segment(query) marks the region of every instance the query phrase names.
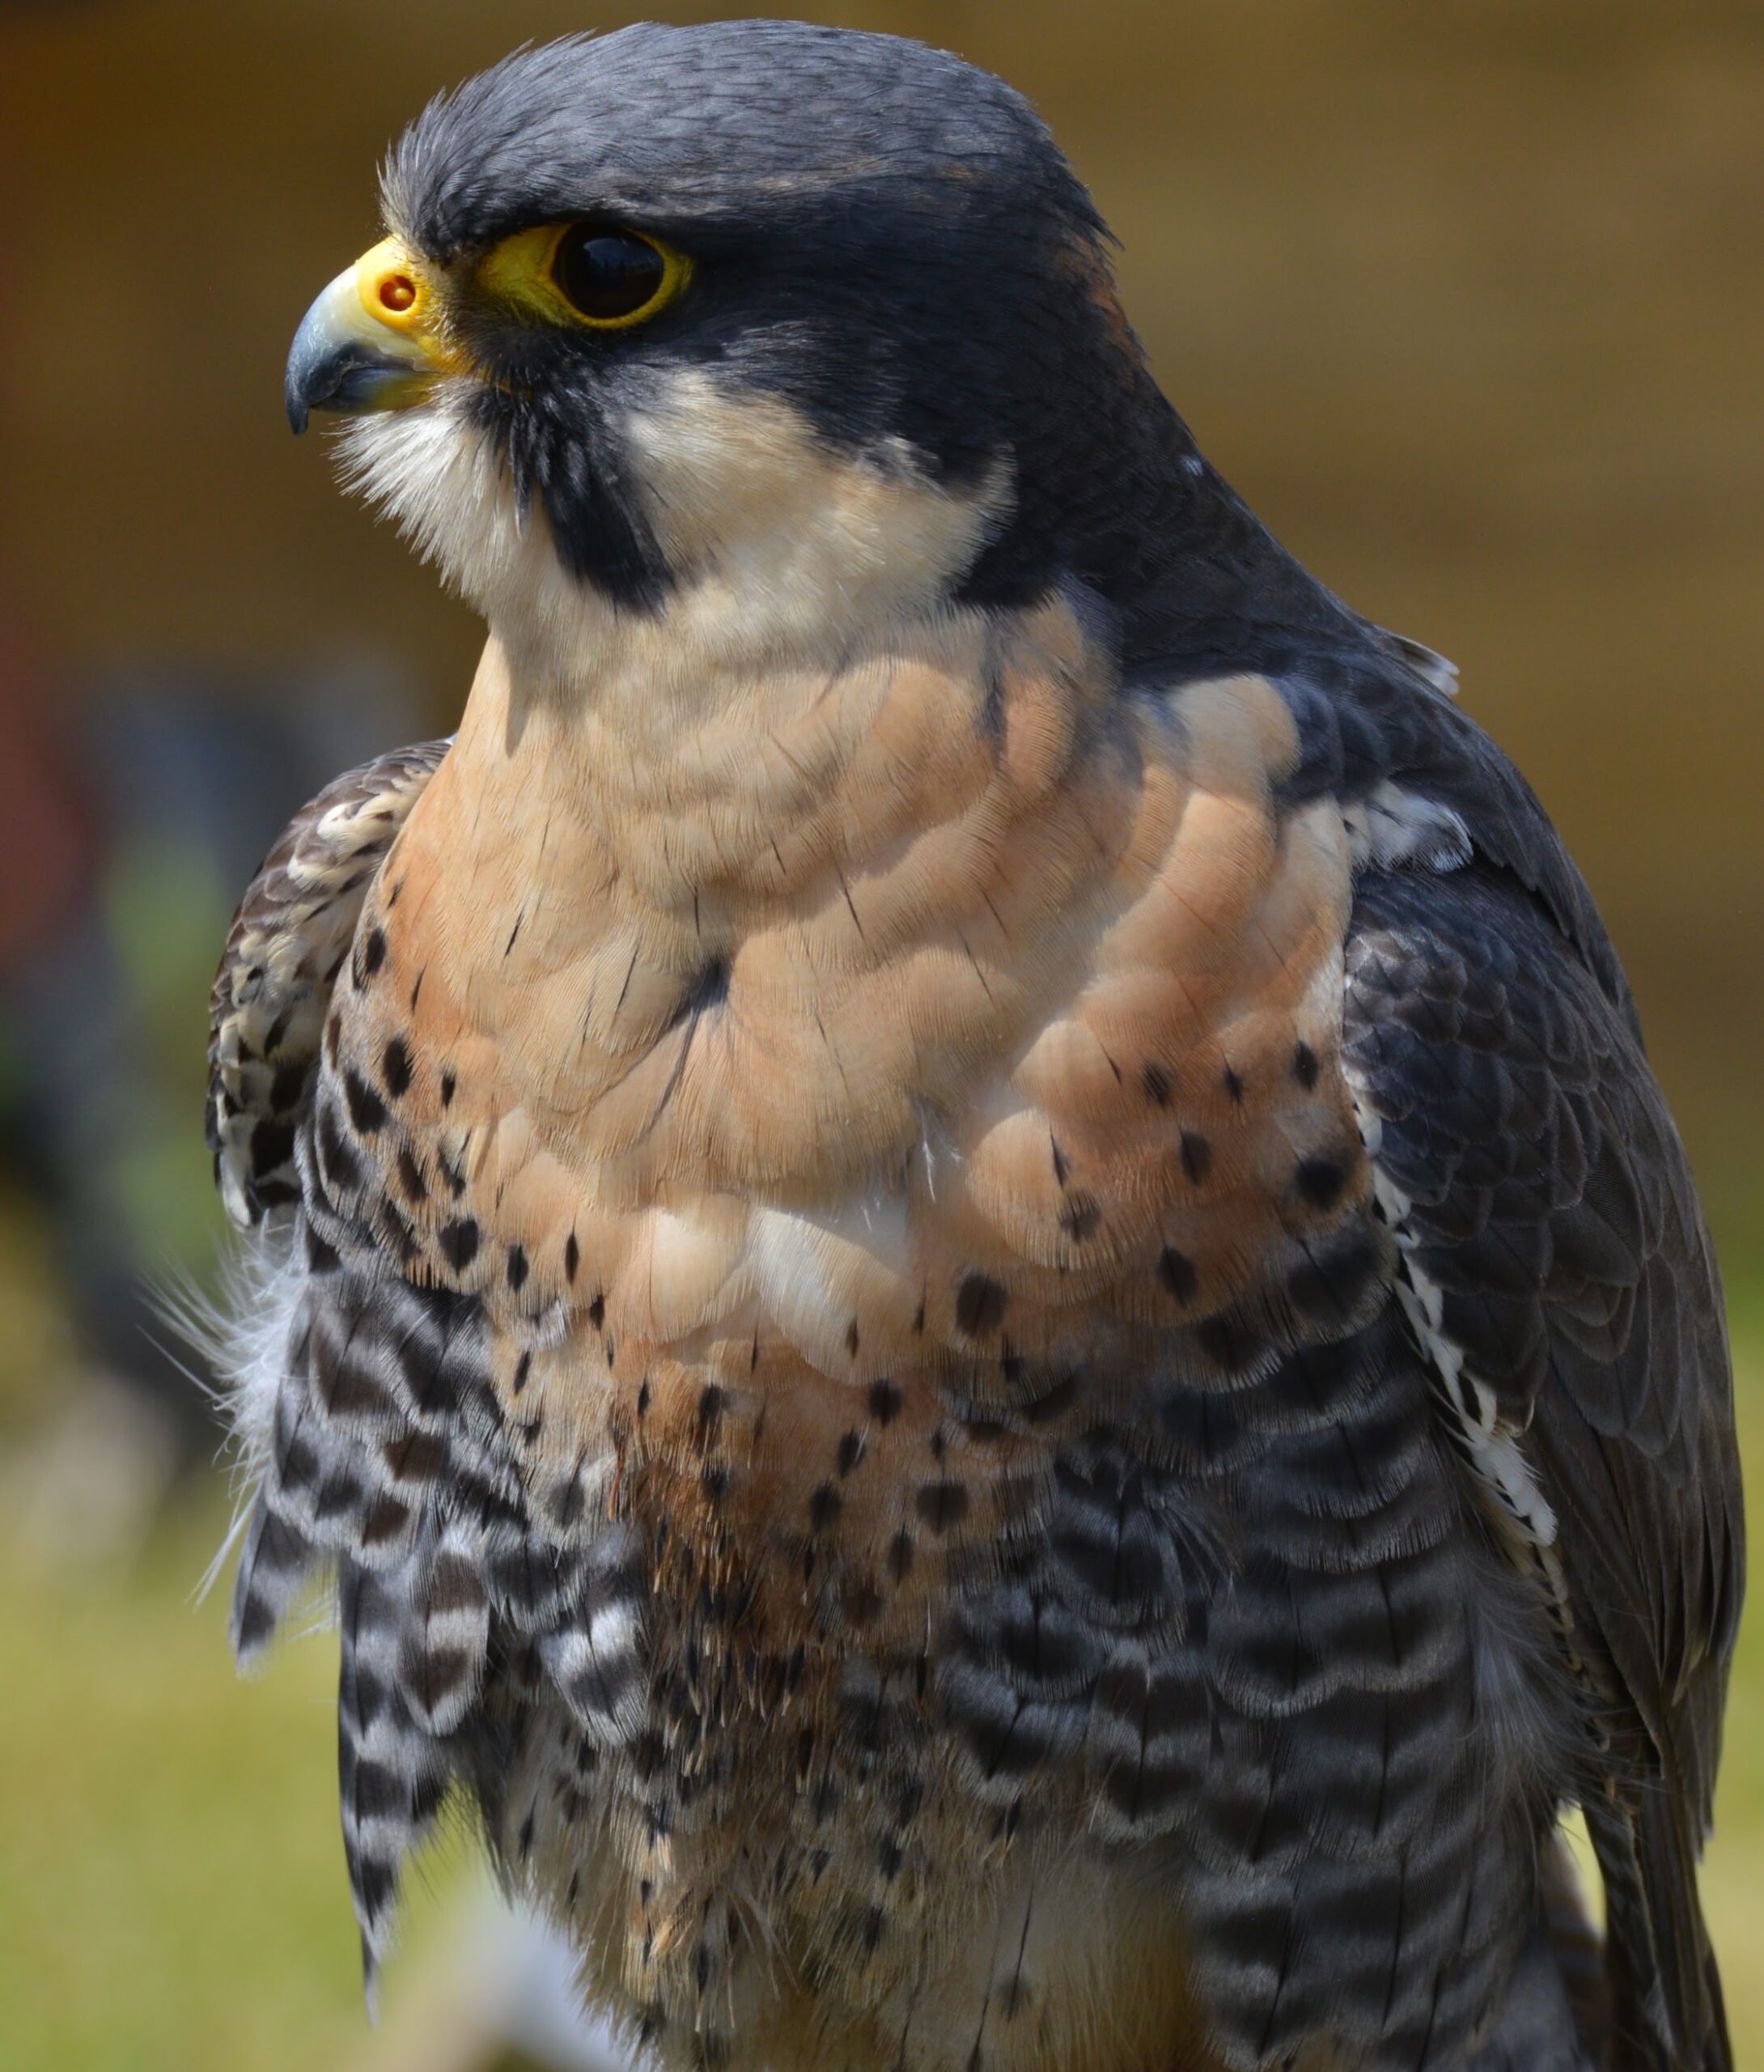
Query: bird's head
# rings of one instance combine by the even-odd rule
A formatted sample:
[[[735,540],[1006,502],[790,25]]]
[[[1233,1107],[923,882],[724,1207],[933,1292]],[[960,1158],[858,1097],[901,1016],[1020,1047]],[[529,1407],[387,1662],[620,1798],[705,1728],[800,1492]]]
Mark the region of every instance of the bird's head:
[[[1101,224],[1085,192],[1028,104],[994,77],[916,43],[795,23],[748,21],[681,29],[649,25],[524,51],[429,106],[392,151],[383,182],[387,238],[324,291],[299,329],[288,365],[287,406],[297,430],[315,410],[348,414],[347,466],[494,623],[520,620],[565,646],[614,614],[654,619],[702,599],[725,639],[770,650],[862,639],[867,620],[962,601],[1024,602],[1070,575],[1106,593],[1126,561],[1118,531],[1135,478],[1181,429],[1151,383],[1115,295]]]

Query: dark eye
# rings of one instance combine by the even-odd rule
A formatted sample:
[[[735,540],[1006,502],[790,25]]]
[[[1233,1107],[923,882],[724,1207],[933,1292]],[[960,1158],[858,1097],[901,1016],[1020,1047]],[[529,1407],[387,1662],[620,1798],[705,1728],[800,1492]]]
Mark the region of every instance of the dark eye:
[[[566,229],[557,247],[552,263],[553,277],[559,290],[582,316],[596,323],[617,324],[638,317],[660,295],[669,276],[667,259],[657,247],[639,236],[605,225],[584,222]]]

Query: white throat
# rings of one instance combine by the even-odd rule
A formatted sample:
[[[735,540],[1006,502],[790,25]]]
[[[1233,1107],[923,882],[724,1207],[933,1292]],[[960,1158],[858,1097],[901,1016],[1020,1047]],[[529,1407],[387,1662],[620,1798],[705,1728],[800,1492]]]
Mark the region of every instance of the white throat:
[[[903,627],[947,614],[950,593],[1009,507],[1009,468],[1002,463],[977,486],[954,493],[929,481],[905,444],[854,457],[831,453],[799,414],[778,401],[727,395],[702,373],[685,373],[622,427],[646,515],[677,582],[657,613],[623,609],[560,563],[543,511],[521,507],[507,471],[469,418],[469,376],[442,385],[424,406],[352,420],[341,438],[344,479],[393,519],[415,546],[485,618],[518,677],[573,701],[641,700],[649,722],[689,723],[727,702],[732,687],[774,673],[833,673]]]

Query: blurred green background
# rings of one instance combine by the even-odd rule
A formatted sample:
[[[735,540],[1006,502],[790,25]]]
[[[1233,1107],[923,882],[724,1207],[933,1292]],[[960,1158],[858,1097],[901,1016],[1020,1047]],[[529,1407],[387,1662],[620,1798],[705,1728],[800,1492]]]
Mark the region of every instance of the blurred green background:
[[[0,2066],[191,2072],[462,2062],[466,2019],[435,2033],[474,1930],[457,1848],[435,1871],[377,2040],[363,2028],[332,1784],[329,1640],[290,1647],[264,1684],[231,1681],[218,1600],[192,1601],[227,1514],[213,1425],[128,1291],[138,1267],[210,1274],[218,1237],[198,1119],[206,985],[232,896],[288,810],[346,761],[451,724],[471,671],[477,629],[332,482],[320,447],[287,438],[278,393],[286,344],[312,293],[374,238],[377,155],[426,97],[523,40],[631,18],[540,0],[278,0],[0,4],[0,1103],[10,1117],[0,1203]],[[1300,555],[1359,609],[1452,656],[1468,705],[1525,768],[1587,870],[1628,965],[1723,1246],[1753,1477],[1764,1432],[1764,1098],[1761,672],[1764,644],[1764,7],[1618,0],[880,0],[813,18],[921,35],[1003,72],[1041,104],[1122,240],[1126,292],[1161,376],[1212,457]],[[1764,2061],[1764,1646],[1754,1618],[1736,1674],[1710,1894],[1743,2063]]]

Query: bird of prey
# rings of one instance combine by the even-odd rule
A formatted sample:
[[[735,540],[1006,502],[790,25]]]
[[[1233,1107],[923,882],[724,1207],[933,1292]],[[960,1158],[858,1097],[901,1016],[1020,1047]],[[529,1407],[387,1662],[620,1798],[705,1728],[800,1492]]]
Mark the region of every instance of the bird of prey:
[[[344,469],[485,617],[489,639],[456,734],[344,776],[296,817],[241,905],[214,995],[210,1126],[220,1185],[260,1263],[239,1324],[239,1425],[257,1475],[234,1604],[238,1652],[256,1657],[309,1577],[335,1577],[343,1835],[370,1972],[386,1947],[401,1864],[449,1800],[473,1808],[503,1879],[564,1925],[592,2002],[625,2018],[664,2066],[778,2072],[1422,2072],[1728,2067],[1719,1986],[1697,1894],[1743,1569],[1740,1496],[1716,1266],[1625,981],[1586,888],[1525,783],[1452,699],[1448,666],[1351,611],[1280,549],[1208,463],[1155,383],[1118,299],[1094,205],[1028,104],[992,76],[914,43],[791,23],[634,28],[524,51],[426,108],[389,158],[383,241],[322,292],[293,344],[287,409],[341,415]],[[1558,1823],[1584,1808],[1607,1895],[1603,1951],[1577,1900]]]

